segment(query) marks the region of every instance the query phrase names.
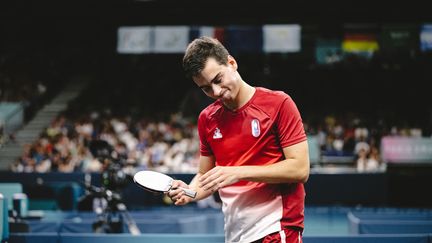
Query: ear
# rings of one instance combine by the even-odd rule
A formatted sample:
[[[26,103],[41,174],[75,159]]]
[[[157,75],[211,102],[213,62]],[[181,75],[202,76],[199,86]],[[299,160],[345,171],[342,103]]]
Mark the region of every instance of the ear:
[[[238,65],[234,57],[230,55],[228,55],[228,62],[227,62],[230,67],[231,65],[234,69],[235,70],[236,70],[238,69]]]

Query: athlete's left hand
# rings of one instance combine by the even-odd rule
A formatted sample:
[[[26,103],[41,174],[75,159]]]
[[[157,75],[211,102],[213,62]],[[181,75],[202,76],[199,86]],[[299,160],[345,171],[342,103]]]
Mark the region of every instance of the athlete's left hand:
[[[240,168],[233,166],[216,166],[203,175],[199,178],[199,186],[205,190],[210,190],[214,192],[220,188],[233,184],[239,181],[239,176]]]

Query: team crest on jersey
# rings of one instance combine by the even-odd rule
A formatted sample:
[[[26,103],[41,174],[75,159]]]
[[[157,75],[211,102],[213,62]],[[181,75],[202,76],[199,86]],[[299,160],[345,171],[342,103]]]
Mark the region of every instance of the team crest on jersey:
[[[251,122],[251,130],[252,134],[254,137],[258,137],[260,134],[260,125],[258,119],[253,119]]]
[[[216,128],[213,135],[213,139],[218,139],[222,138],[222,133],[221,133],[219,128]]]

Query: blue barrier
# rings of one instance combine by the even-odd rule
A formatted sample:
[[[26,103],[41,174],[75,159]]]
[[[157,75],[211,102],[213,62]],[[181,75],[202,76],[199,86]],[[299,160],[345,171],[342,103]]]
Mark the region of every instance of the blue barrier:
[[[22,193],[23,191],[23,187],[21,183],[15,183],[9,182],[11,183],[0,183],[0,193],[2,193],[4,197],[4,200],[7,201],[9,211],[10,210],[13,208],[13,195],[16,193]]]
[[[224,235],[220,234],[144,234],[140,235],[120,234],[88,234],[82,233],[78,234],[62,233],[64,234],[44,233],[35,234],[37,233],[12,233],[10,239],[10,243],[89,243],[116,243],[120,242],[135,243],[168,243],[172,242],[181,243],[224,243]],[[431,243],[431,235],[425,234],[401,235],[392,235],[369,235],[347,236],[303,236],[303,243]]]
[[[7,201],[5,197],[4,197],[2,193],[0,193],[0,242],[6,241],[9,236],[8,219],[8,210]]]
[[[135,243],[165,243],[169,242],[184,243],[224,243],[224,236],[219,234],[216,235],[202,234],[150,234],[140,235],[134,236],[126,234],[60,234],[60,243],[74,243],[78,242],[83,243],[116,243],[120,242]]]
[[[350,211],[349,214],[359,219],[370,220],[432,220],[432,210],[424,209],[412,209],[408,210],[398,209],[389,209],[385,211]]]
[[[374,215],[370,214],[353,213],[351,212],[347,215],[349,223],[349,232],[352,234],[409,234],[432,233],[432,221],[429,213],[425,212],[424,214],[420,213],[414,214],[400,214],[396,213],[390,214],[380,214],[378,213]]]
[[[347,236],[307,236],[303,237],[303,242],[306,243],[430,243],[430,236],[426,234],[410,235],[402,235],[395,234],[391,235],[369,235]]]
[[[38,222],[30,221],[28,222],[29,228],[29,232],[34,233],[58,233],[60,228],[60,223],[54,222]]]
[[[353,216],[362,220],[432,220],[432,219],[431,215],[419,213],[413,214],[400,215],[398,214],[378,214],[380,213],[374,214],[363,214],[359,215],[359,214],[352,213]]]
[[[222,213],[218,210],[202,210],[196,209],[193,213],[186,210],[185,212],[175,211],[165,213],[163,209],[159,211],[139,212],[131,212],[130,215],[133,219],[142,233],[161,233],[202,234],[223,233],[224,222]],[[54,212],[47,212],[47,217],[37,220],[27,220],[31,232],[46,232],[69,233],[93,233],[93,224],[97,219],[96,213],[59,212],[56,218]],[[128,229],[124,221],[123,232],[128,233]]]
[[[312,172],[307,183],[305,184],[307,205],[361,205],[365,206],[372,205],[404,207],[430,207],[430,201],[427,193],[422,193],[429,190],[430,175],[432,174],[432,167],[418,169],[409,173],[399,171],[406,171],[406,168],[389,168],[386,173],[328,173],[322,172],[318,173]],[[36,194],[40,195],[45,194],[55,200],[60,200],[64,197],[55,197],[58,190],[52,189],[50,193],[47,187],[54,187],[60,182],[68,183],[71,182],[83,182],[85,177],[84,173],[77,172],[71,173],[25,173],[24,177],[22,173],[13,173],[5,171],[0,171],[0,182],[14,182],[21,183],[24,187],[24,193],[28,194],[31,203],[33,199],[39,199]],[[145,207],[159,205],[166,205],[161,195],[147,192],[137,186],[131,181],[122,191],[126,206],[130,209],[138,209]],[[101,186],[101,174],[97,173],[91,173],[91,180],[93,186]],[[186,182],[190,181],[194,175],[192,174],[169,174],[175,178],[183,180]],[[74,208],[76,204],[68,205],[71,201],[65,200],[59,203],[60,207],[65,203],[63,210],[69,210]],[[77,194],[75,189],[83,190],[81,188],[70,188],[69,195],[76,200]],[[338,187],[338,191],[333,189]]]
[[[8,243],[60,243],[60,238],[58,234],[56,233],[11,233],[10,236]]]

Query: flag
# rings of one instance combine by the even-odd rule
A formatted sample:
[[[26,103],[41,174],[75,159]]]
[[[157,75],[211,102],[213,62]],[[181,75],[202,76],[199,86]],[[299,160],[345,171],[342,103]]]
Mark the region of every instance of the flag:
[[[316,63],[321,64],[334,64],[339,62],[342,61],[343,57],[342,52],[342,41],[343,40],[334,38],[335,39],[318,38],[316,44],[315,55],[316,59]]]
[[[388,25],[383,25],[381,39],[382,41],[381,50],[393,53],[397,52],[399,53],[404,52],[408,53],[413,49],[417,48],[418,44],[418,33],[417,26],[411,25],[406,25],[386,24]]]
[[[430,51],[432,50],[432,24],[423,24],[420,31],[420,47],[423,52]]]
[[[146,26],[141,26],[131,27],[125,26],[118,29],[117,46],[117,52],[123,54],[137,54],[148,53],[152,52],[152,39],[153,31],[152,27]]]
[[[362,33],[348,33],[350,34],[345,34],[342,45],[342,48],[344,52],[349,53],[356,54],[367,57],[371,57],[374,52],[380,49],[379,48],[378,42],[375,35],[374,34]]]
[[[226,28],[225,43],[229,51],[234,54],[241,53],[258,53],[262,52],[262,46],[263,42],[262,37],[262,26],[229,26]]]
[[[155,34],[155,39],[154,52],[159,53],[183,53],[185,50],[189,41],[189,26],[156,26],[154,30]]]
[[[207,36],[212,37],[217,39],[222,43],[224,43],[224,29],[223,27],[207,26],[192,26],[190,30],[190,40],[192,40],[198,37]]]
[[[265,25],[261,28],[263,28],[263,46],[264,52],[268,53],[277,52],[281,53],[292,52],[299,52],[301,49],[301,25]]]

